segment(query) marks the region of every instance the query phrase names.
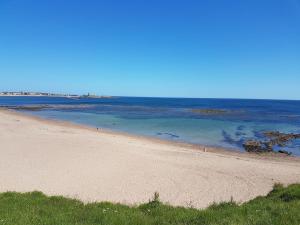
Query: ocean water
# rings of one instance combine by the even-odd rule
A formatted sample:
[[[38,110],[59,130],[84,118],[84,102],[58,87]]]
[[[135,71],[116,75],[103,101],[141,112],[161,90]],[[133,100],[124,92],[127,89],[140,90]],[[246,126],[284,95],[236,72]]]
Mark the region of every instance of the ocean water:
[[[288,133],[300,133],[300,101],[274,100],[252,100],[230,99],[198,99],[176,98],[155,98],[121,97],[101,99],[96,99],[86,98],[78,99],[47,97],[0,97],[0,106],[45,105],[51,105],[52,107],[46,109],[36,110],[23,110],[24,112],[46,118],[70,121],[75,123],[124,132],[170,140],[210,146],[223,147],[234,150],[243,151],[242,143],[246,140],[251,139],[263,139],[262,132],[267,131],[278,131]],[[290,151],[295,155],[300,156],[300,140],[295,140],[283,149]],[[213,109],[224,110],[224,113],[217,113],[205,114],[193,111],[196,109]]]

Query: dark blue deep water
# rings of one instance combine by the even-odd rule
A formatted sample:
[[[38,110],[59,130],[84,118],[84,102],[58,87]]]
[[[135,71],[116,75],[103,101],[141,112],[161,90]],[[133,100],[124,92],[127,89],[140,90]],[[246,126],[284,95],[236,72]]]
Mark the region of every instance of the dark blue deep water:
[[[0,97],[0,106],[7,106],[34,105],[50,105],[50,108],[38,110],[27,110],[25,112],[47,118],[65,120],[77,123],[135,134],[148,136],[171,140],[181,141],[196,144],[202,144],[212,146],[218,146],[242,151],[242,144],[245,140],[253,138],[258,139],[263,138],[261,134],[264,131],[279,131],[289,133],[300,133],[300,101],[274,100],[251,100],[229,99],[199,99],[177,98],[155,98],[121,97],[102,99],[96,99],[86,98],[78,99],[47,97]],[[285,149],[290,151],[295,155],[300,155],[300,140],[290,143]],[[223,110],[223,113],[205,114],[193,111],[193,109],[216,109]]]

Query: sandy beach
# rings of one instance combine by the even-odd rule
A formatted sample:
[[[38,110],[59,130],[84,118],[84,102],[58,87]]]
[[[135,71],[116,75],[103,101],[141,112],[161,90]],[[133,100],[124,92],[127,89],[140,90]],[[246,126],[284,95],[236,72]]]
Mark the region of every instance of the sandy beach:
[[[61,195],[77,198],[85,202],[102,201],[108,201],[132,204],[146,202],[152,197],[154,192],[159,192],[162,201],[175,205],[203,208],[214,202],[228,201],[232,198],[238,202],[248,201],[259,195],[265,195],[270,191],[274,183],[279,182],[286,185],[300,182],[300,162],[298,158],[288,157],[262,157],[245,153],[232,153],[209,148],[205,151],[187,145],[173,144],[161,141],[82,127],[63,122],[48,121],[6,110],[0,110],[0,192],[11,191],[25,192],[37,190],[50,195]]]

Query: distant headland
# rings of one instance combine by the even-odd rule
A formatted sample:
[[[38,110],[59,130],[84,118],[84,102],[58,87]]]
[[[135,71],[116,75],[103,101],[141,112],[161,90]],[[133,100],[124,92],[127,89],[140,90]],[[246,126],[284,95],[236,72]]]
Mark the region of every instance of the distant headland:
[[[3,91],[5,92],[0,92],[0,96],[21,96],[38,97],[57,97],[74,98],[114,98],[111,96],[104,96],[94,95],[89,93],[84,95],[70,94],[62,94],[43,92],[29,92],[17,91],[19,92]]]

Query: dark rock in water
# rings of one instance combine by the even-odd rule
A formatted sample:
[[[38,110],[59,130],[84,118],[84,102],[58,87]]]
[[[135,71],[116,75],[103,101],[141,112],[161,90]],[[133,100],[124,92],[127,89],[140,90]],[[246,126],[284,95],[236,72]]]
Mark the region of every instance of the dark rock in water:
[[[265,142],[263,143],[264,147],[263,149],[264,149],[268,152],[272,152],[273,150],[273,143],[269,142]]]
[[[263,144],[259,141],[251,140],[246,141],[243,145],[243,146],[247,152],[263,152],[262,145]]]
[[[275,138],[284,138],[293,139],[300,138],[300,134],[295,134],[293,133],[287,134],[276,131],[268,131],[263,133],[266,137]]]
[[[229,112],[230,111],[218,109],[192,109],[191,112],[200,114],[209,115],[214,115],[225,114]]]
[[[285,150],[280,150],[277,152],[282,153],[287,155],[291,155],[292,153]]]
[[[243,145],[244,149],[248,152],[272,152],[274,151],[273,147],[276,146],[282,147],[286,146],[287,143],[295,139],[296,139],[300,138],[300,134],[295,134],[291,133],[289,134],[281,133],[277,131],[267,131],[269,132],[264,132],[263,135],[269,140],[263,141],[251,140],[247,140]],[[284,150],[279,150],[278,152],[290,155],[291,153]]]
[[[273,145],[277,145],[281,147],[287,146],[285,145],[292,140],[300,138],[300,134],[295,134],[291,133],[289,134],[281,133],[277,131],[267,131],[269,132],[264,132],[264,135],[271,140],[269,142]]]

